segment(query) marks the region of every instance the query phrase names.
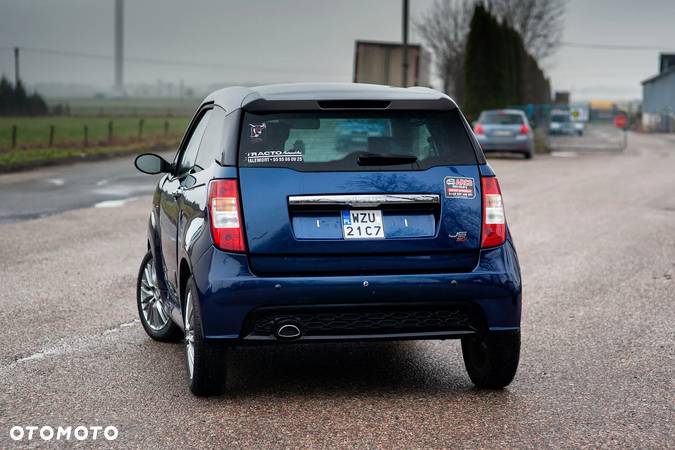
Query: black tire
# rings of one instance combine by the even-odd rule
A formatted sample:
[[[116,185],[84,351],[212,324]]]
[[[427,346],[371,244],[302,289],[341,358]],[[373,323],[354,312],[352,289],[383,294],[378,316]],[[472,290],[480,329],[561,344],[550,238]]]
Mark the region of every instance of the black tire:
[[[492,333],[464,338],[462,340],[462,349],[465,366],[471,380],[478,388],[493,389],[500,389],[510,384],[516,373],[519,361],[520,347],[520,332],[514,333]]]
[[[187,283],[184,302],[185,340],[186,371],[189,388],[194,395],[202,397],[223,394],[226,388],[226,365],[227,347],[220,343],[204,339],[200,306],[196,287],[191,275]],[[189,330],[192,330],[193,350],[193,371],[190,370],[189,353]]]
[[[145,331],[152,339],[163,342],[177,342],[182,339],[183,334],[179,327],[166,315],[167,321],[161,328],[157,329],[149,324],[143,312],[142,297],[143,274],[146,267],[150,261],[156,277],[156,268],[152,260],[152,254],[149,250],[144,257],[141,263],[137,279],[137,307],[140,321]]]
[[[527,152],[523,153],[524,158],[530,160],[528,159],[532,159],[533,155],[532,152]]]

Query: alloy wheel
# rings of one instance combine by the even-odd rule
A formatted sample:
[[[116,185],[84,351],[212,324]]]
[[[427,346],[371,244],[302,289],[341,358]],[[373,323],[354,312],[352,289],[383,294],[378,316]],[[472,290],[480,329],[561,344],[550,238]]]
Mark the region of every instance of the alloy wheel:
[[[141,299],[141,306],[144,320],[153,331],[158,331],[165,327],[169,319],[164,309],[164,305],[158,287],[156,273],[152,257],[147,262],[143,270],[140,289]]]
[[[193,378],[194,366],[194,339],[195,335],[194,326],[194,309],[192,292],[188,290],[186,297],[185,320],[185,336],[186,354],[188,370],[188,374],[191,380]]]

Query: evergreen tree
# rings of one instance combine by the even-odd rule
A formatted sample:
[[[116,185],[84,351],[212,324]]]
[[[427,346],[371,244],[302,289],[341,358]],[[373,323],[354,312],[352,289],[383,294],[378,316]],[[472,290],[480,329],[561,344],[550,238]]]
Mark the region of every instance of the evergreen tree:
[[[0,115],[8,115],[14,108],[14,90],[12,85],[7,78],[3,75],[0,79]]]
[[[470,30],[468,35],[465,62],[465,89],[464,110],[471,119],[475,119],[482,109],[493,100],[496,92],[491,71],[493,63],[488,47],[490,39],[489,31],[488,14],[483,5],[479,4],[475,8],[470,24]]]
[[[19,115],[23,115],[27,113],[27,108],[28,98],[24,87],[22,82],[19,79],[14,86],[14,102],[15,114]]]
[[[46,103],[42,96],[35,92],[29,96],[20,80],[15,86],[3,75],[0,79],[0,115],[42,115],[48,113],[48,108]]]
[[[550,85],[534,58],[527,52],[521,35],[506,22],[501,23],[482,4],[478,4],[474,10],[467,42],[465,65],[465,94],[464,109],[471,120],[475,119],[482,110],[502,108],[530,103],[547,103],[550,98]]]

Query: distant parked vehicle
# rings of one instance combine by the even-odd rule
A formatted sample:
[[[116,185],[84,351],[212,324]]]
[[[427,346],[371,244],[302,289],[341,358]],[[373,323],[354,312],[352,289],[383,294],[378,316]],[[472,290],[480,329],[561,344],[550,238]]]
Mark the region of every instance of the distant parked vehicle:
[[[550,116],[549,127],[548,131],[549,135],[582,135],[584,126],[582,122],[574,122],[569,112],[570,111],[553,111]],[[580,128],[577,124],[581,124]]]
[[[579,136],[582,136],[584,132],[585,126],[584,122],[578,121],[574,121],[574,126],[576,131]]]
[[[474,126],[474,132],[484,152],[505,152],[520,153],[527,159],[532,158],[534,146],[534,139],[531,127],[525,114],[519,110],[487,110],[482,112]]]

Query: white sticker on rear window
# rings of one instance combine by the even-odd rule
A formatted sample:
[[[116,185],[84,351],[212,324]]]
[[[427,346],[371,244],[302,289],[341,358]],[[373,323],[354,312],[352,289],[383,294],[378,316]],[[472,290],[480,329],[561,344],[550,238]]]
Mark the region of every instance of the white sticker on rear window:
[[[246,159],[248,164],[265,163],[297,162],[303,162],[303,155],[301,151],[261,151],[257,152],[250,152],[246,153]]]
[[[471,199],[475,198],[475,186],[474,179],[469,177],[459,177],[449,176],[444,178],[444,182],[445,198],[452,198]]]

